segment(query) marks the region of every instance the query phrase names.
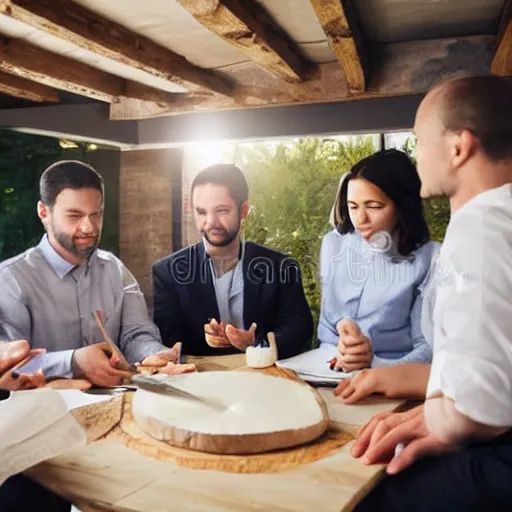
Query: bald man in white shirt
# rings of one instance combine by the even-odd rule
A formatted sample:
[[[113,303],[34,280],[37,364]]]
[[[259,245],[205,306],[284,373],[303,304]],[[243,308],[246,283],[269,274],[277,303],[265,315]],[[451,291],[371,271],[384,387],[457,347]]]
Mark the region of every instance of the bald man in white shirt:
[[[367,464],[386,462],[388,476],[356,507],[355,511],[463,511],[512,510],[512,82],[504,78],[489,76],[468,78],[447,82],[430,90],[420,106],[416,116],[417,160],[423,197],[447,196],[450,202],[451,218],[434,272],[435,300],[433,311],[433,358],[425,404],[405,413],[375,416],[362,431],[351,452]]]

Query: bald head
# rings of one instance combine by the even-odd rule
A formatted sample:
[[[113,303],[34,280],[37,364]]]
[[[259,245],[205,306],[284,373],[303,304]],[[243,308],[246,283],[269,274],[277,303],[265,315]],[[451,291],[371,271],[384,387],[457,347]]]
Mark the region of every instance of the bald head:
[[[512,167],[512,81],[505,78],[493,76],[462,78],[446,82],[433,88],[425,97],[417,112],[414,129],[417,136],[417,166],[422,184],[421,193],[423,197],[447,196],[454,205],[459,197],[463,197],[469,189],[481,191],[494,186],[503,178],[508,181]]]
[[[438,116],[444,130],[457,133],[466,130],[477,138],[483,151],[489,159],[496,161],[512,159],[512,79],[494,76],[482,76],[457,79],[445,83],[432,89],[425,99],[425,107],[430,110],[431,115]]]

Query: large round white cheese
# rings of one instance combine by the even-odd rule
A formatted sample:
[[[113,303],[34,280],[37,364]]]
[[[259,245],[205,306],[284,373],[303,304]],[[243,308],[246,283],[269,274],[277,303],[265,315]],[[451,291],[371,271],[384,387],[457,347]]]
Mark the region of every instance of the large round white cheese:
[[[302,444],[318,437],[326,430],[328,421],[324,404],[318,394],[308,386],[292,380],[257,373],[243,372],[205,372],[172,376],[158,376],[174,386],[205,398],[210,398],[226,407],[218,409],[200,402],[139,390],[135,394],[133,401],[133,416],[139,426],[152,436],[175,445],[217,453],[255,453]]]

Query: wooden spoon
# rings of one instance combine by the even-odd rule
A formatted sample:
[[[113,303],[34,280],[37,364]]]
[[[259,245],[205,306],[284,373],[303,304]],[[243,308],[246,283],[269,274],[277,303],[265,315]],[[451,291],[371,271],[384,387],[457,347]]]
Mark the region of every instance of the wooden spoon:
[[[116,366],[118,369],[126,371],[134,372],[138,371],[134,365],[130,365],[124,355],[116,344],[112,340],[109,336],[104,326],[102,311],[97,311],[92,314],[97,323],[104,338],[105,344],[106,342],[113,354],[117,357],[119,361]]]

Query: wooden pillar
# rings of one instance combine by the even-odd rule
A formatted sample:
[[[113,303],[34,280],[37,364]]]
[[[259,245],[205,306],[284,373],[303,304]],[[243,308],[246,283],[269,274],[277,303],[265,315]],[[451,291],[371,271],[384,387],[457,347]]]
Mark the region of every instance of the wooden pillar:
[[[165,149],[121,151],[120,191],[120,258],[139,282],[149,307],[152,302],[151,277],[151,265],[157,260],[173,252],[172,241],[173,230],[172,201],[172,181],[182,173],[176,171],[181,170],[183,150],[179,148]]]

